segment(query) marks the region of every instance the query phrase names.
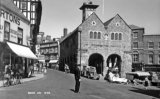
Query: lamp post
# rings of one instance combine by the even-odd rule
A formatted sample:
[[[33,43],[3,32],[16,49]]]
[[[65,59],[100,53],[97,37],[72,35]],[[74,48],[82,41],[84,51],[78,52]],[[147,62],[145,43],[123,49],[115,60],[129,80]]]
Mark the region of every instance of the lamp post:
[[[81,68],[81,37],[82,27],[80,27],[78,28],[79,38],[79,44],[80,44],[79,48],[80,58],[80,63],[79,61],[80,65]]]

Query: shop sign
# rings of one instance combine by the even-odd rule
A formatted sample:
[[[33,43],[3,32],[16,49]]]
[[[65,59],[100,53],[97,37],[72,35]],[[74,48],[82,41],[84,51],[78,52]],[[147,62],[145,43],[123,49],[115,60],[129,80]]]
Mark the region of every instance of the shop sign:
[[[48,47],[49,47],[49,44],[43,44],[45,45],[40,45],[41,48]]]
[[[10,29],[10,41],[17,43],[18,38],[17,37],[17,31]]]
[[[58,43],[52,43],[54,44],[50,44],[50,48],[52,46],[58,46]]]
[[[18,25],[20,25],[20,18],[15,15],[14,14],[9,12],[10,11],[6,11],[2,9],[0,9],[0,17],[1,17],[7,20],[8,21],[9,21]]]
[[[45,56],[43,55],[38,55],[38,59],[41,60],[45,60]]]

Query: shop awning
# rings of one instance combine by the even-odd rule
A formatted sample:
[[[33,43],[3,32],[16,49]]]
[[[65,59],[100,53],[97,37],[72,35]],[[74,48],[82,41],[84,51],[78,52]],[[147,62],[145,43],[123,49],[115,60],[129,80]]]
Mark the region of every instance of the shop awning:
[[[150,73],[148,72],[136,72],[138,76],[150,76]]]
[[[150,73],[148,72],[144,72],[139,71],[135,72],[130,72],[125,74],[129,74],[132,75],[145,76],[150,76]]]
[[[23,57],[31,59],[37,59],[37,58],[34,54],[30,49],[31,48],[19,45],[13,43],[7,42],[8,45],[13,52],[17,55],[21,57]]]
[[[45,63],[45,60],[39,60],[37,61]]]
[[[57,60],[50,60],[49,63],[57,63],[59,61]]]

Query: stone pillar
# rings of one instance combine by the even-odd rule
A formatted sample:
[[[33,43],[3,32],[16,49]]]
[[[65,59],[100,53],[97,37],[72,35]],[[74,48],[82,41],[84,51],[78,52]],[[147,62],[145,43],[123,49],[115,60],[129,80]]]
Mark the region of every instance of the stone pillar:
[[[105,60],[103,60],[103,75],[104,77],[107,73],[107,64]]]
[[[131,72],[132,66],[132,58],[130,54],[124,53],[122,60],[121,71],[121,77],[126,77],[126,73],[129,72]]]

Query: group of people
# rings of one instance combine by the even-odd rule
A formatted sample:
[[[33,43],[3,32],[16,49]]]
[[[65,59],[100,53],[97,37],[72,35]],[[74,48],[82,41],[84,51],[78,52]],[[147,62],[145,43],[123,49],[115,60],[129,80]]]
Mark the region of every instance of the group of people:
[[[40,72],[46,73],[47,71],[47,66],[43,63],[37,62],[39,63],[35,63],[34,70],[37,70],[37,72],[42,73]]]
[[[20,67],[19,64],[12,65],[8,64],[6,64],[5,67],[4,75],[4,79],[6,80],[5,86],[8,86],[14,84],[20,84],[21,83],[20,79],[22,78],[23,74],[24,73],[23,68]]]

